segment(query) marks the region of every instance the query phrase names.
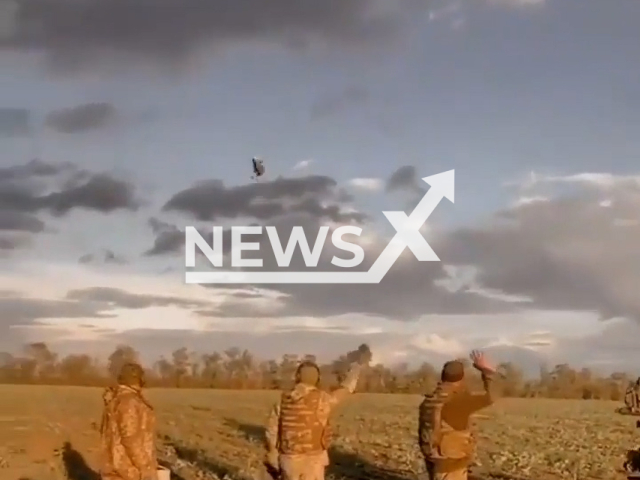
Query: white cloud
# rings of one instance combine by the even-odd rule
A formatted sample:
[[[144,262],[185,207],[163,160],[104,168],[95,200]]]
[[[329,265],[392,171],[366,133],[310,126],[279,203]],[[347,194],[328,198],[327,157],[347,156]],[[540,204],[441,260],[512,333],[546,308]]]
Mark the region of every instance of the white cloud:
[[[361,190],[375,192],[382,190],[384,183],[382,179],[376,178],[354,178],[347,183],[352,187]]]
[[[314,161],[311,159],[305,159],[307,160],[302,160],[295,164],[293,168],[294,171],[299,171],[308,169]]]
[[[512,205],[512,207],[516,208],[524,205],[528,205],[537,202],[547,202],[551,199],[541,196],[522,196],[517,199]]]
[[[451,357],[457,357],[467,352],[466,351],[465,345],[459,340],[452,338],[447,338],[434,333],[422,333],[411,338],[410,344],[423,351],[427,351]]]

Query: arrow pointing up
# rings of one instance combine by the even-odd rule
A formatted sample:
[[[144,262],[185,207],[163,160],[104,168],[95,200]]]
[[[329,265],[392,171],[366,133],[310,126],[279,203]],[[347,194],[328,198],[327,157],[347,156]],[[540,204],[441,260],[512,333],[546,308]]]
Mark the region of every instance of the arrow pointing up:
[[[454,174],[455,170],[450,170],[439,174],[438,174],[422,178],[422,180],[428,184],[434,189],[438,191],[442,196],[454,203],[455,181],[455,176]]]

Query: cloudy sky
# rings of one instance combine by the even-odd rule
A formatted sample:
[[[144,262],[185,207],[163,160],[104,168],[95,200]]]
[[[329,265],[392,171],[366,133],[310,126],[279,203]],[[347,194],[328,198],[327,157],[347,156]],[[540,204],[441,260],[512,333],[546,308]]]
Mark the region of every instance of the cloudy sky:
[[[292,353],[313,353],[325,359],[368,341],[382,362],[440,361],[476,346],[524,363],[568,361],[604,370],[635,369],[640,357],[634,340],[640,332],[640,134],[640,3],[636,0],[411,0],[235,1],[218,0],[53,2],[42,0],[0,0],[0,350],[15,350],[26,341],[45,340],[61,352],[88,351],[103,353],[126,341],[151,358],[184,345],[203,352],[235,346],[250,348],[263,357]],[[222,288],[184,284],[184,228],[256,224],[276,226],[285,240],[293,225],[303,226],[312,240],[320,226],[361,225],[366,268],[373,263],[393,232],[382,210],[411,210],[429,187],[420,178],[453,169],[456,176],[455,205],[444,199],[422,230],[442,262],[420,262],[407,250],[379,285],[244,285]],[[251,181],[251,157],[264,158],[267,172],[258,183]],[[266,237],[260,239],[266,271],[277,269]],[[328,263],[335,252],[327,244],[317,269],[337,269]],[[302,269],[302,258],[295,255],[289,269]]]

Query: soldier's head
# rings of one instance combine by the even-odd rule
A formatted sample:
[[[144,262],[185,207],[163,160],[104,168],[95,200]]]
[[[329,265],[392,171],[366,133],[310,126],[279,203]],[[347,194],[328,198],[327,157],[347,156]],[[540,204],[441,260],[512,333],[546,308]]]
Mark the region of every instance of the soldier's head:
[[[441,381],[444,383],[459,383],[463,381],[465,374],[464,370],[464,365],[461,361],[457,360],[453,360],[445,363],[442,369],[441,376]]]
[[[118,384],[123,385],[134,387],[144,387],[146,382],[144,369],[140,365],[136,363],[131,362],[123,365],[118,376],[117,380]]]
[[[311,361],[303,361],[298,367],[295,374],[295,383],[297,384],[301,383],[307,385],[313,386],[317,386],[320,382],[320,370],[317,364]]]

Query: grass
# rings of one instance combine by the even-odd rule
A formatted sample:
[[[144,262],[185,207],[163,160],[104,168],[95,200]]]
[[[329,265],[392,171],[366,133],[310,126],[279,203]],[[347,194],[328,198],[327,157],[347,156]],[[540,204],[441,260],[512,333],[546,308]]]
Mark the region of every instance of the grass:
[[[477,417],[474,422],[479,442],[478,453],[482,465],[477,471],[483,478],[572,479],[607,479],[625,478],[621,466],[627,450],[636,447],[635,417],[614,414],[616,404],[603,401],[504,399]],[[208,478],[252,479],[265,477],[260,467],[263,456],[262,430],[269,407],[277,398],[277,393],[193,390],[158,390],[149,390],[148,396],[158,412],[160,457],[169,463],[177,478],[186,480]],[[20,479],[41,480],[49,479],[94,480],[98,464],[98,425],[102,406],[100,389],[78,387],[0,386],[0,478],[8,480]],[[424,471],[416,443],[418,396],[362,394],[352,397],[335,411],[337,437],[332,454],[333,464],[328,473],[328,478],[377,478],[389,480],[414,479]],[[67,473],[56,454],[66,441],[72,447],[65,453],[66,463],[75,465]]]

